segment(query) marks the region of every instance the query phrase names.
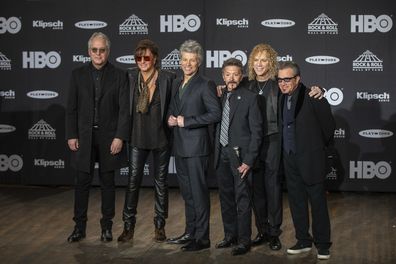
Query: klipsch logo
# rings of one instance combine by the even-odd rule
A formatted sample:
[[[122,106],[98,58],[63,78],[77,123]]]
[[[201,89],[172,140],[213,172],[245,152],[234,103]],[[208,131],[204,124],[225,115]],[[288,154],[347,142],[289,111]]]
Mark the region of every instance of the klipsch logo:
[[[262,25],[266,27],[277,28],[282,28],[291,27],[295,25],[295,22],[291,20],[285,19],[269,19],[261,22]]]
[[[43,168],[52,167],[58,169],[62,169],[65,167],[65,163],[64,160],[58,159],[60,160],[52,160],[38,159],[34,159],[34,166],[39,167],[45,167]]]
[[[376,163],[372,161],[350,161],[350,169],[349,173],[350,179],[372,179],[375,177],[383,180],[387,178],[391,175],[392,169],[390,165],[390,163],[384,161],[380,161]]]
[[[160,18],[160,32],[181,32],[185,30],[189,31],[190,32],[194,32],[198,30],[200,28],[201,22],[200,18],[196,15],[194,14],[190,14],[185,17],[182,15],[161,15]]]
[[[341,89],[333,87],[334,88],[327,89],[329,90],[325,89],[325,93],[324,95],[330,105],[335,106],[341,104],[341,103],[343,100],[343,93],[341,90]]]
[[[359,33],[372,33],[376,31],[377,30],[382,33],[385,33],[390,31],[393,25],[393,22],[390,16],[386,15],[381,15],[377,17],[373,15],[351,15],[351,32],[354,33],[358,32]]]
[[[331,18],[329,18],[326,14],[322,13],[317,17],[310,23],[308,25],[308,34],[338,34],[338,24],[334,22]]]
[[[369,50],[366,50],[366,51],[353,61],[353,71],[383,71],[383,61],[381,60]]]
[[[96,29],[103,28],[107,26],[107,23],[102,21],[91,20],[87,20],[85,21],[80,21],[75,23],[75,27],[83,29]]]
[[[320,56],[314,56],[308,57],[304,60],[307,62],[313,64],[325,65],[338,63],[340,60],[340,59],[336,57],[323,55],[318,55]]]
[[[14,34],[18,33],[21,29],[22,24],[19,18],[15,17],[6,18],[4,17],[0,17],[0,34],[3,34],[7,32]]]
[[[180,69],[180,54],[178,50],[176,49],[174,49],[174,50],[161,60],[161,65],[162,69],[168,69],[175,70]]]
[[[35,20],[31,22],[33,23],[32,24],[33,28],[40,28],[44,29],[49,28],[53,30],[62,30],[63,28],[63,22],[59,20],[50,22],[45,21],[41,20]]]
[[[123,23],[119,25],[119,34],[121,35],[125,35],[144,34],[148,34],[148,24],[134,14],[131,15],[131,16],[126,19]]]
[[[7,58],[4,54],[0,52],[0,70],[11,70],[11,60]]]
[[[54,51],[49,51],[51,52],[46,53],[42,51],[34,51],[26,52],[28,51],[23,51],[23,67],[24,69],[28,68],[35,69],[42,69],[46,67],[53,69],[58,68],[61,62],[61,57],[59,53]]]
[[[0,124],[0,133],[10,133],[16,130],[17,129],[13,126],[5,124]]]
[[[29,129],[28,134],[28,138],[31,139],[46,139],[55,140],[56,138],[56,130],[51,127],[48,123],[41,119],[41,120],[36,123],[33,127]]]
[[[369,101],[371,100],[375,100],[379,102],[390,102],[390,94],[385,92],[383,93],[377,93],[361,92],[357,92],[356,95],[356,99],[361,100],[365,100]]]
[[[244,66],[247,62],[247,56],[245,52],[240,50],[238,50],[231,52],[227,50],[216,50],[210,51],[212,50],[207,50],[206,53],[206,67],[209,68],[221,68],[225,60],[226,60],[232,57],[233,58],[239,59],[242,63]]]
[[[345,138],[345,129],[339,128],[338,130],[337,128],[334,132],[334,138]]]
[[[222,26],[231,27],[229,26],[240,28],[248,28],[249,26],[249,21],[246,19],[245,18],[241,19],[235,19],[221,18],[217,18],[216,21],[216,25],[218,26]]]
[[[28,97],[36,99],[50,99],[54,98],[58,96],[58,93],[56,92],[45,90],[36,90],[34,91],[28,92],[27,95]]]
[[[0,172],[3,172],[9,170],[15,172],[16,172],[22,169],[23,165],[23,161],[21,157],[21,156],[15,154],[8,156],[4,154],[0,154]]]
[[[368,130],[363,130],[359,132],[359,135],[363,137],[372,138],[385,138],[393,136],[393,132],[388,130],[378,129],[366,129]]]
[[[2,91],[0,89],[0,97],[3,97],[3,99],[15,99],[15,92],[14,90]]]
[[[80,62],[84,63],[92,61],[91,60],[91,58],[89,56],[79,55],[73,55],[73,62]]]
[[[117,58],[116,59],[117,62],[125,64],[134,64],[136,63],[134,57],[134,55],[124,55],[126,56],[121,56]]]
[[[277,56],[277,61],[293,61],[293,57],[290,55],[286,55],[282,56]]]

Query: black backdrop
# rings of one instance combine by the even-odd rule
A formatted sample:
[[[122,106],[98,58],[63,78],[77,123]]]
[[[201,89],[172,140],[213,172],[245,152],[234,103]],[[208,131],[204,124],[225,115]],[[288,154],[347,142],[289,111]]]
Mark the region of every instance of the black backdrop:
[[[65,97],[71,71],[89,60],[87,53],[87,40],[94,31],[101,31],[107,34],[113,42],[109,61],[122,68],[134,67],[133,51],[137,41],[143,38],[150,38],[159,44],[163,68],[171,69],[179,73],[177,49],[183,41],[190,38],[198,40],[204,46],[205,58],[200,71],[217,82],[221,82],[220,66],[225,59],[231,56],[239,58],[245,63],[252,47],[259,42],[269,43],[279,52],[279,60],[293,60],[300,64],[304,83],[308,85],[319,84],[327,90],[326,97],[331,104],[337,123],[335,144],[339,153],[341,166],[332,166],[328,175],[328,188],[333,190],[376,191],[392,192],[396,190],[396,177],[392,170],[395,159],[395,145],[396,108],[393,102],[396,88],[395,74],[396,70],[396,39],[394,25],[396,8],[393,0],[313,1],[262,1],[258,0],[184,1],[109,1],[101,0],[75,1],[46,0],[40,1],[3,0],[0,17],[0,183],[13,184],[66,185],[73,183],[73,172],[70,167],[64,134]],[[126,184],[126,167],[117,176],[117,185]],[[170,166],[170,185],[177,185],[172,158]],[[217,185],[212,170],[208,176],[211,187]],[[148,171],[143,184],[152,185],[152,179]]]

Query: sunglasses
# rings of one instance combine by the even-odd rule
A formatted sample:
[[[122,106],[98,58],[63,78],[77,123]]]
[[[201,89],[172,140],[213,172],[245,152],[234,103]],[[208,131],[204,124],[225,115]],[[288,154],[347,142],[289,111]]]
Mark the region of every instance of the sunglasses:
[[[106,52],[108,50],[105,48],[91,48],[91,52],[95,54],[97,54],[99,51],[99,54],[102,54]]]
[[[151,61],[151,57],[149,56],[135,56],[135,61],[139,62],[143,60],[144,61],[149,62],[147,61]]]
[[[283,82],[288,83],[290,83],[292,79],[293,79],[298,76],[292,76],[294,77],[281,78],[277,78],[277,81],[279,84]]]

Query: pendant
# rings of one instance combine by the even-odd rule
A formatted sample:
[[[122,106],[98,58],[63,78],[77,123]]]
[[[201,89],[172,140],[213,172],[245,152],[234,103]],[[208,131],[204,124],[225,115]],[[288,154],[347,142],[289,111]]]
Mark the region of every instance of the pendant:
[[[263,90],[260,90],[259,93],[259,95],[262,95],[263,94]]]

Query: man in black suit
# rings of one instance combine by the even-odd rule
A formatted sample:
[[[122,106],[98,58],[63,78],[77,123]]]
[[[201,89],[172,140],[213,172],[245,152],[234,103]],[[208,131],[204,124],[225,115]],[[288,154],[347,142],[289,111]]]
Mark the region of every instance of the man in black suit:
[[[68,92],[68,97],[66,113],[66,139],[71,152],[71,163],[77,170],[76,179],[74,213],[75,229],[68,238],[68,242],[77,242],[85,237],[90,184],[93,178],[95,161],[99,162],[99,176],[101,184],[102,204],[102,217],[100,221],[102,230],[101,240],[106,242],[112,240],[112,219],[115,213],[115,194],[114,173],[115,169],[125,166],[127,159],[125,150],[123,146],[123,141],[128,139],[129,133],[129,114],[127,86],[127,76],[125,72],[116,68],[108,62],[110,47],[110,41],[105,34],[96,31],[88,41],[88,52],[91,59],[90,63],[76,69],[72,72],[70,88]]]
[[[139,195],[139,191],[144,172],[144,168],[149,155],[151,152],[153,162],[149,168],[154,175],[155,204],[154,225],[154,240],[157,242],[162,242],[166,240],[165,229],[165,220],[168,216],[168,169],[170,153],[170,132],[167,123],[167,113],[171,96],[172,82],[175,76],[174,74],[168,71],[159,69],[160,62],[159,55],[159,48],[154,42],[148,39],[142,39],[137,45],[135,52],[135,59],[138,67],[128,71],[130,90],[131,135],[129,145],[129,175],[126,190],[125,200],[123,212],[124,230],[118,238],[118,242],[125,242],[133,239]]]
[[[232,255],[239,255],[247,253],[250,249],[251,237],[251,191],[248,183],[252,168],[259,154],[263,135],[261,113],[258,104],[256,94],[239,85],[243,75],[243,67],[241,61],[234,58],[230,58],[224,62],[222,69],[223,77],[226,87],[226,91],[222,96],[223,109],[221,122],[217,125],[215,141],[215,165],[218,183],[225,238],[216,245],[217,248],[225,248],[236,245],[231,251]]]
[[[288,254],[297,254],[310,251],[313,242],[318,250],[317,259],[330,259],[330,224],[324,184],[325,176],[325,148],[334,135],[335,123],[328,101],[315,99],[308,95],[309,90],[301,82],[299,66],[293,62],[284,62],[279,64],[278,77],[278,84],[282,95],[279,110],[281,119],[280,128],[282,139],[283,158],[288,192],[288,196],[297,242],[294,246],[287,250]],[[312,219],[312,238],[309,232],[309,210],[308,203],[310,203]]]
[[[209,225],[210,207],[209,192],[206,181],[206,174],[208,166],[208,159],[210,152],[210,140],[208,126],[219,121],[221,117],[221,110],[219,100],[216,95],[216,88],[214,82],[207,79],[199,75],[198,71],[203,57],[203,50],[200,44],[193,40],[187,40],[180,46],[181,60],[181,66],[183,73],[183,77],[175,80],[173,86],[173,93],[168,113],[168,125],[173,128],[173,152],[175,156],[177,175],[181,193],[185,202],[185,210],[186,224],[185,233],[178,237],[169,239],[168,242],[175,244],[182,244],[189,243],[181,248],[185,251],[196,251],[210,247],[209,232]]]

